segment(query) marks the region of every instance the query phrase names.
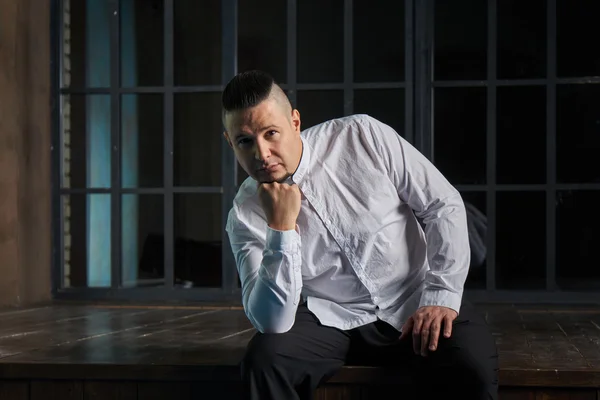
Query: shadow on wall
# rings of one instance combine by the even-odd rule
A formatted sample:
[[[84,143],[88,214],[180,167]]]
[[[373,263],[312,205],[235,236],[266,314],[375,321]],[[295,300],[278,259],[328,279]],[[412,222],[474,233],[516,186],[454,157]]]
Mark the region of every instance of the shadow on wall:
[[[470,268],[479,268],[484,264],[487,254],[486,242],[487,222],[487,217],[478,209],[472,204],[466,201],[464,201],[467,213],[467,220],[469,237],[469,241],[471,252],[471,261]]]

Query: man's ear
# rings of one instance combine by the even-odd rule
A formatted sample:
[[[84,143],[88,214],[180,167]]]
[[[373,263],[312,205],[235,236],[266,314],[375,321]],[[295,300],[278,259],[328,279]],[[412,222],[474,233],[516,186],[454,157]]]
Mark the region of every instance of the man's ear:
[[[298,110],[297,109],[293,109],[292,112],[292,124],[294,128],[295,132],[300,133],[301,129],[301,123],[300,114]]]
[[[233,148],[233,146],[231,142],[230,138],[227,132],[225,131],[224,130],[223,135],[225,138],[230,147]]]

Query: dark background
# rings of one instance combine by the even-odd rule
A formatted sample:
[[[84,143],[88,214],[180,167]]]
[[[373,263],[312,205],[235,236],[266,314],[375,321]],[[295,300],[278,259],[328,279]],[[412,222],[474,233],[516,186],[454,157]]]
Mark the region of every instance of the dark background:
[[[600,169],[597,159],[600,142],[600,53],[593,44],[600,32],[596,20],[600,3],[592,0],[499,0],[407,1],[229,0],[136,0],[106,1],[109,12],[127,4],[134,6],[137,86],[129,87],[112,78],[120,73],[118,34],[107,37],[113,61],[104,86],[86,87],[86,71],[93,60],[86,56],[86,6],[91,0],[70,3],[69,26],[58,31],[70,36],[69,61],[69,84],[61,83],[62,96],[69,95],[70,155],[68,172],[62,171],[61,199],[69,198],[69,231],[60,233],[62,249],[54,262],[61,264],[58,294],[86,286],[86,234],[94,227],[86,226],[86,196],[113,196],[112,222],[121,222],[119,201],[125,196],[137,196],[139,204],[137,284],[118,295],[125,298],[222,299],[230,295],[236,300],[237,280],[224,229],[224,216],[245,173],[234,165],[222,138],[219,105],[221,86],[237,71],[258,68],[271,72],[300,110],[304,129],[327,119],[365,112],[392,126],[419,149],[457,186],[473,210],[471,221],[483,228],[471,240],[480,241],[484,251],[476,256],[467,284],[470,293],[486,300],[513,300],[517,298],[586,300],[600,289],[600,262],[596,251],[600,218],[595,208],[600,201]],[[91,149],[86,139],[86,101],[87,96],[107,96],[111,99],[134,96],[138,104],[137,121],[140,138],[137,163],[139,179],[137,187],[123,187],[114,173],[111,187],[93,188],[86,184],[86,155]],[[118,225],[111,230],[113,274],[122,269],[119,251],[124,233]],[[127,132],[127,125],[116,124],[111,139],[118,145]],[[104,291],[76,291],[76,297],[116,295],[108,289]],[[63,201],[53,199],[63,213],[58,224],[65,219]],[[174,289],[193,287],[187,295]],[[155,287],[158,291],[137,290],[146,286]],[[113,280],[113,287],[120,287],[119,278]],[[121,17],[118,26],[130,23]],[[111,168],[123,168],[114,160]],[[64,136],[64,128],[55,133]]]

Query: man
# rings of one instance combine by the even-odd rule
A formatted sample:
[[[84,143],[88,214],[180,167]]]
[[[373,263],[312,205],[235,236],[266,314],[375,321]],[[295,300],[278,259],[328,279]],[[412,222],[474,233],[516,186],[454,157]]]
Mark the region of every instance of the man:
[[[250,342],[241,369],[250,399],[311,399],[316,388],[347,363],[369,363],[393,366],[411,378],[420,399],[438,392],[464,399],[497,399],[497,356],[494,341],[483,320],[461,299],[470,259],[465,209],[459,194],[430,162],[388,126],[366,115],[355,115],[328,121],[301,132],[300,115],[271,76],[259,70],[239,74],[228,83],[222,95],[224,135],[249,178],[241,185],[226,223],[241,282],[244,311],[258,332]]]

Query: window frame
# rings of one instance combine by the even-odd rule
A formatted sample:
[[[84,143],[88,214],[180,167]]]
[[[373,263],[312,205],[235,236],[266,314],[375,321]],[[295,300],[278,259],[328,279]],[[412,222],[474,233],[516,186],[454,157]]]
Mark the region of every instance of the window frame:
[[[224,141],[221,148],[221,186],[174,187],[173,170],[174,112],[174,93],[192,93],[220,92],[226,83],[237,73],[238,13],[237,0],[221,1],[222,50],[221,86],[174,86],[173,37],[174,22],[173,13],[174,0],[164,0],[164,84],[158,87],[120,87],[120,75],[119,0],[108,0],[112,11],[111,26],[111,73],[110,88],[63,87],[61,79],[62,69],[62,0],[51,0],[52,151],[52,293],[55,299],[76,300],[199,301],[238,303],[241,297],[235,263],[226,232],[222,229],[222,286],[218,288],[196,288],[181,290],[174,287],[174,195],[178,193],[221,193],[221,220],[223,228],[238,187],[238,168],[234,155]],[[344,83],[297,84],[297,0],[287,0],[287,79],[283,87],[288,93],[292,104],[296,104],[298,90],[343,89],[345,116],[354,113],[354,89],[379,89],[404,88],[404,137],[435,163],[433,148],[435,138],[433,101],[436,88],[455,87],[485,87],[487,91],[486,160],[486,184],[456,185],[460,192],[485,192],[488,223],[486,277],[485,290],[466,290],[466,296],[474,301],[551,303],[600,301],[600,293],[561,291],[556,282],[556,197],[559,190],[600,190],[600,184],[558,184],[556,176],[556,85],[567,83],[600,84],[600,78],[557,78],[556,0],[547,0],[547,20],[546,79],[497,80],[497,0],[487,0],[487,75],[486,80],[436,81],[433,74],[434,44],[434,0],[404,0],[405,80],[400,82],[354,83],[353,74],[353,0],[344,0]],[[544,191],[546,198],[546,282],[544,290],[498,290],[496,286],[496,193],[504,191],[532,191]],[[546,184],[497,184],[496,179],[496,111],[497,87],[514,85],[540,85],[546,87]],[[106,189],[82,188],[62,188],[61,153],[62,146],[61,115],[61,96],[68,94],[101,94],[109,94],[111,101],[111,187]],[[64,195],[106,193],[111,195],[111,288],[84,288],[64,287],[63,222],[61,200]],[[120,96],[126,93],[159,93],[163,95],[164,131],[164,183],[162,188],[121,188],[120,165]],[[165,286],[154,288],[121,288],[121,203],[123,194],[151,194],[164,195],[164,246]]]

